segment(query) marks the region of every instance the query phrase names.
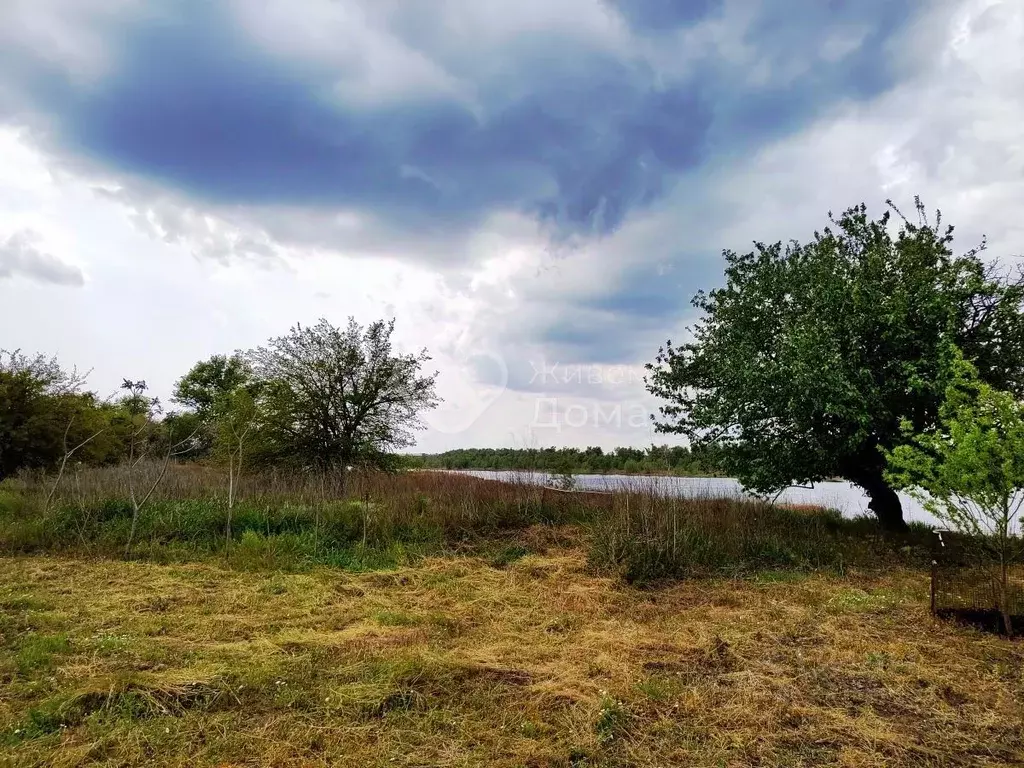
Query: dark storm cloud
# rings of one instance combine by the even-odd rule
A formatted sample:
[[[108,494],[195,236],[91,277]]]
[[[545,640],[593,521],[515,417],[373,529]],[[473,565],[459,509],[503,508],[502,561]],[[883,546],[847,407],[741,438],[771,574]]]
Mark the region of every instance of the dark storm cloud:
[[[454,90],[421,88],[397,98],[346,95],[371,72],[372,46],[327,59],[283,54],[252,34],[227,3],[189,1],[146,4],[147,12],[112,16],[92,30],[104,49],[105,66],[84,81],[31,46],[0,46],[0,119],[29,124],[45,148],[187,200],[193,210],[225,211],[282,241],[341,249],[347,235],[328,220],[333,211],[358,212],[372,223],[362,232],[383,243],[399,245],[407,257],[437,263],[462,259],[463,239],[498,211],[519,211],[538,221],[554,239],[612,237],[635,216],[671,199],[686,207],[686,199],[668,195],[698,174],[704,177],[806,127],[838,104],[878,97],[896,83],[891,45],[910,20],[910,0],[796,0],[787,3],[669,2],[665,0],[599,0],[620,13],[628,33],[619,46],[554,29],[533,29],[490,51],[443,30],[458,4],[407,6],[421,10],[387,19],[384,32],[457,82]],[[523,310],[533,318],[518,329],[566,362],[616,363],[650,358],[668,329],[689,313],[692,293],[717,279],[708,249],[687,244],[688,231],[672,232],[669,215],[664,237],[615,283],[577,298]],[[606,270],[617,252],[613,248],[594,255],[593,271]],[[485,6],[498,19],[516,9],[512,0]],[[693,31],[690,49],[673,50],[674,33]],[[176,217],[171,211],[161,218],[168,239]],[[702,24],[719,27],[700,45]],[[729,217],[717,214],[705,228],[721,227]],[[301,17],[308,5],[297,1],[291,13]],[[669,253],[672,271],[658,271]]]
[[[394,103],[352,106],[331,94],[335,84],[360,77],[359,67],[292,62],[271,55],[244,33],[224,5],[186,2],[166,5],[162,13],[110,24],[108,42],[113,67],[96,83],[77,87],[27,60],[8,61],[33,112],[46,115],[52,141],[61,150],[174,189],[212,205],[277,205],[363,209],[400,227],[472,227],[494,208],[522,210],[553,224],[556,232],[605,234],[615,231],[630,213],[660,198],[676,178],[717,154],[743,151],[797,128],[836,99],[871,97],[889,84],[882,46],[903,19],[891,3],[794,3],[765,14],[748,30],[746,42],[761,53],[768,70],[794,70],[796,74],[754,85],[713,55],[699,62],[691,74],[666,81],[638,56],[618,56],[578,39],[559,40],[542,33],[517,45],[501,76],[472,84],[486,108],[481,115],[454,98],[436,95]],[[617,5],[638,33],[696,23],[718,7],[715,3],[646,2]],[[835,63],[816,59],[815,49],[828,35],[864,23],[875,25],[856,49]],[[814,61],[803,69],[793,62],[801,57]]]

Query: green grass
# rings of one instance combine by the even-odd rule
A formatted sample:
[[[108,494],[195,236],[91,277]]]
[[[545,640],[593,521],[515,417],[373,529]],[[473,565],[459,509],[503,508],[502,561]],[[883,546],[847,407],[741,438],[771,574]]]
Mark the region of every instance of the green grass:
[[[163,562],[182,562],[223,556],[239,570],[307,570],[317,565],[330,565],[358,571],[397,567],[427,553],[436,552],[443,542],[442,532],[429,523],[416,521],[388,527],[364,519],[366,512],[362,502],[333,503],[320,506],[283,504],[274,508],[244,503],[232,512],[232,541],[225,540],[227,507],[216,500],[163,500],[145,507],[140,516],[133,552],[136,557]],[[15,552],[65,551],[115,556],[123,552],[131,524],[131,506],[115,498],[86,507],[60,506],[43,517],[31,505],[10,503],[0,513],[0,549]]]
[[[553,528],[568,523],[584,526],[590,543],[590,562],[598,569],[621,574],[630,584],[714,574],[782,579],[788,574],[913,565],[927,562],[926,532],[915,529],[909,540],[896,542],[882,535],[873,519],[845,520],[835,511],[786,509],[748,500],[661,497],[651,491],[598,494],[546,494],[534,486],[490,481],[451,473],[375,474],[352,480],[253,476],[231,513],[231,540],[226,537],[229,513],[216,471],[192,467],[175,467],[139,515],[133,557],[168,564],[219,559],[235,570],[305,572],[322,565],[364,573],[399,568],[444,552],[482,553],[495,569],[506,569],[532,553],[529,543],[517,539],[513,533],[537,524]],[[0,497],[0,552],[64,552],[90,556],[121,557],[133,519],[121,469],[89,470],[84,491],[69,485],[47,512],[40,502],[47,485],[5,484]]]
[[[412,626],[422,623],[419,618],[411,614],[403,612],[382,611],[374,614],[374,619],[383,626],[391,627]]]
[[[530,554],[530,549],[519,544],[504,545],[489,557],[488,561],[494,568],[504,568]]]
[[[898,540],[882,534],[873,518],[845,519],[835,510],[796,510],[730,499],[673,500],[650,497],[635,500],[632,505],[617,505],[595,517],[591,525],[591,560],[596,566],[615,570],[631,583],[643,584],[665,579],[712,575],[751,576],[764,581],[798,579],[800,574],[823,571],[842,574],[849,568],[880,568],[911,565],[920,566],[928,563],[928,530],[922,526],[912,526],[908,537]]]
[[[71,651],[68,636],[62,633],[53,635],[43,634],[29,634],[21,642],[14,658],[15,665],[19,674],[27,677],[37,672],[52,669],[56,662],[56,657]]]

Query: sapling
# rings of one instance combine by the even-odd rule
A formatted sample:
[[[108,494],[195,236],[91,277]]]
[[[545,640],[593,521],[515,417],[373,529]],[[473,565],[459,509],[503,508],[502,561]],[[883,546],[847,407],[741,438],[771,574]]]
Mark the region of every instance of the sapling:
[[[907,442],[886,453],[889,481],[918,500],[926,510],[955,530],[983,541],[990,556],[993,593],[1007,633],[1013,635],[1010,605],[1010,567],[1020,560],[1024,547],[1019,513],[1024,500],[1024,405],[1009,392],[999,390],[980,380],[975,367],[954,348],[951,352],[950,374],[937,425],[929,430],[914,434],[908,421],[902,427]]]

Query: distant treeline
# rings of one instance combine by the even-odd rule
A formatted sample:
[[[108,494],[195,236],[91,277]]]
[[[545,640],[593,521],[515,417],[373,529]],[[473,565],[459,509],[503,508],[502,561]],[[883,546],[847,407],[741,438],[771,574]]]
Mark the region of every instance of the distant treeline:
[[[601,447],[520,449],[510,448],[493,449],[483,448],[456,449],[439,454],[408,457],[408,465],[426,468],[494,470],[534,470],[554,473],[593,474],[667,474],[683,476],[712,476],[721,474],[719,451],[714,448],[691,449],[684,446],[653,445],[646,449],[622,447],[606,452]]]

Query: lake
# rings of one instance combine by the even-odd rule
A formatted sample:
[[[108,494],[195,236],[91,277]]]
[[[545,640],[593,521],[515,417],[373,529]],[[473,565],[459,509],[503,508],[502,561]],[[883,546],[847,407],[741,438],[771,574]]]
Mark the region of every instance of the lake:
[[[742,497],[747,495],[738,481],[731,478],[704,478],[653,476],[580,474],[574,476],[577,489],[605,491],[654,488],[658,493],[682,498],[706,496],[721,497]],[[846,482],[824,482],[815,484],[813,488],[793,487],[785,489],[779,497],[779,502],[817,505],[838,510],[847,517],[869,514],[868,505],[869,499],[858,487]],[[547,484],[551,481],[551,475],[543,472],[459,470],[464,473],[483,478]],[[940,525],[915,499],[900,493],[905,520],[922,522],[932,525]]]

